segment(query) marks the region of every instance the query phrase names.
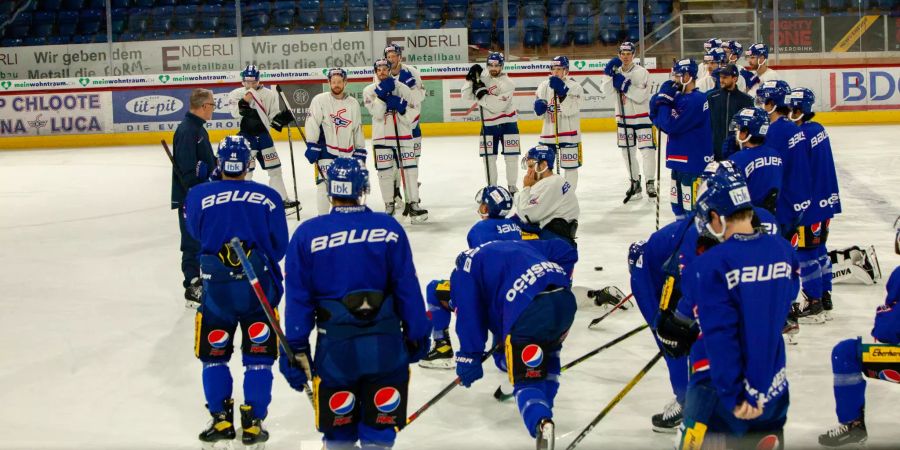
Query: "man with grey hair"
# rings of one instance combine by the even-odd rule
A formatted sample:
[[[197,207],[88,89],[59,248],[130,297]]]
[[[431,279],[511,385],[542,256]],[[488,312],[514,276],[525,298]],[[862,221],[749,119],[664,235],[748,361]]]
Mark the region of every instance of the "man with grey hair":
[[[213,93],[207,89],[194,89],[191,93],[189,104],[189,111],[176,129],[173,139],[173,165],[171,199],[171,208],[177,210],[181,237],[180,248],[182,254],[181,261],[181,269],[184,277],[183,282],[185,293],[186,306],[195,308],[199,306],[202,292],[198,256],[200,245],[186,230],[185,218],[182,210],[185,198],[189,189],[208,180],[208,168],[216,166],[216,160],[204,124],[211,119],[215,108]]]

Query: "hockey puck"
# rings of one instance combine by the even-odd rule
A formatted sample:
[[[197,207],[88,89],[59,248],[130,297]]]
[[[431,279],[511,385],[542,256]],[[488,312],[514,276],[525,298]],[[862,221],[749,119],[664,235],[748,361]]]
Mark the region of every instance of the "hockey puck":
[[[594,269],[596,271],[602,271],[603,269],[603,267],[601,266],[595,266]]]

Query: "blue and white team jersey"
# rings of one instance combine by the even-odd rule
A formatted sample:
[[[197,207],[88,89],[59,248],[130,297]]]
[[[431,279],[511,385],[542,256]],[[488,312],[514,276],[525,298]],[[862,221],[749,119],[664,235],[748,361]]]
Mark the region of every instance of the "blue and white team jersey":
[[[810,209],[807,213],[811,222],[819,222],[833,217],[841,212],[841,204],[834,160],[830,143],[830,139],[822,125],[816,122],[807,122],[799,126],[810,145],[809,164],[812,177],[811,184],[811,202]]]
[[[513,219],[505,218],[488,218],[475,223],[468,233],[467,238],[468,248],[474,248],[488,242],[498,240],[504,241],[509,240],[521,240],[521,230],[518,224]]]
[[[529,241],[494,241],[463,252],[457,257],[456,266],[451,276],[451,297],[457,306],[456,332],[460,342],[459,353],[479,353],[484,351],[488,330],[495,336],[506,336],[520,315],[538,294],[552,288],[569,288],[571,284],[571,272],[578,258],[577,250],[563,240],[533,240]]]
[[[751,201],[753,205],[762,207],[768,195],[772,190],[781,191],[784,168],[780,152],[769,146],[765,144],[752,148],[744,148],[728,157],[746,179],[748,189],[751,195]]]
[[[809,149],[809,142],[797,125],[785,117],[781,117],[769,125],[766,137],[766,144],[780,153],[784,167],[782,183],[776,210],[776,216],[782,225],[794,226],[812,223],[802,216],[811,203],[810,187],[811,183],[811,175],[808,161]]]
[[[900,267],[896,267],[892,273],[886,285],[887,294],[885,304],[878,307],[875,317],[875,322],[871,334],[877,341],[888,344],[900,345]]]
[[[684,283],[687,295],[696,302],[695,310],[701,332],[691,351],[691,385],[709,379],[725,409],[730,411],[744,400],[755,406],[764,406],[768,402],[785,394],[788,389],[785,367],[785,348],[781,332],[792,302],[799,291],[799,263],[794,250],[786,240],[778,236],[755,233],[736,235],[706,251],[693,262],[684,275],[692,280]]]
[[[671,275],[678,280],[681,274],[677,272],[677,263],[675,273],[670,273],[667,262],[679,260],[673,257],[685,241],[691,239],[687,234],[693,234],[693,245],[695,245],[697,233],[690,231],[694,228],[693,221],[692,215],[684,219],[677,220],[665,226],[651,235],[642,245],[642,253],[631,269],[631,288],[639,308],[646,321],[655,328],[655,319],[660,306],[660,302],[663,286],[667,277]]]
[[[392,217],[386,214],[373,212],[366,206],[334,207],[330,213],[307,220],[296,229],[288,247],[285,265],[286,304],[285,311],[285,336],[292,343],[306,341],[310,333],[316,326],[316,305],[322,301],[343,299],[348,293],[367,290],[382,291],[385,297],[393,296],[397,315],[403,323],[405,337],[410,340],[418,340],[428,335],[432,329],[424,313],[424,303],[407,236],[401,225]]]
[[[185,203],[185,217],[188,230],[196,240],[200,236],[201,254],[215,255],[234,237],[238,237],[249,250],[262,252],[269,260],[266,265],[273,267],[284,257],[288,235],[283,202],[280,195],[272,188],[252,181],[238,180],[225,180],[196,185],[188,193]]]
[[[676,94],[674,108],[666,105],[660,105],[655,116],[651,118],[656,126],[667,134],[666,161],[666,167],[684,174],[700,175],[706,165],[713,160],[711,119],[706,95],[695,89],[688,94]]]

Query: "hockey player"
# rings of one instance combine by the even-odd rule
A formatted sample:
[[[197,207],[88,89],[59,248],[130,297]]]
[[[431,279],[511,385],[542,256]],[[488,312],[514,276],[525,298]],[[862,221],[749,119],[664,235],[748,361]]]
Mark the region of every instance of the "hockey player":
[[[375,167],[378,172],[379,184],[387,213],[393,216],[400,200],[398,195],[397,180],[403,183],[406,205],[402,215],[410,216],[412,223],[420,223],[426,221],[428,211],[419,206],[418,160],[414,146],[415,139],[412,132],[420,112],[416,96],[406,83],[398,82],[390,75],[391,65],[386,59],[380,59],[374,62],[375,81],[364,89],[363,94],[364,103],[372,117],[372,136],[375,158]]]
[[[762,43],[755,43],[745,52],[748,59],[748,66],[749,70],[745,69],[741,70],[741,77],[743,78],[745,86],[745,92],[752,97],[756,97],[757,89],[765,82],[781,79],[776,71],[769,68],[767,64],[769,51],[767,46]]]
[[[711,125],[707,97],[696,89],[697,65],[693,59],[684,59],[676,63],[672,70],[674,80],[668,80],[662,84],[658,93],[651,99],[650,118],[658,128],[667,134],[666,167],[672,170],[672,187],[670,191],[672,210],[677,218],[683,218],[693,209],[699,177],[707,163],[713,161]]]
[[[232,116],[241,119],[239,135],[243,136],[250,144],[254,156],[268,173],[270,186],[277,191],[282,198],[286,209],[300,208],[299,202],[288,198],[283,178],[280,159],[268,129],[270,126],[279,132],[294,119],[289,110],[279,110],[279,95],[260,83],[260,72],[255,65],[249,65],[241,72],[242,86],[228,93],[229,105]],[[252,166],[247,177],[252,177]]]
[[[572,269],[578,258],[577,250],[559,240],[534,241],[493,241],[463,252],[456,258],[456,267],[451,276],[451,295],[455,302],[457,315],[456,328],[461,347],[456,354],[456,371],[462,385],[469,387],[483,376],[482,362],[488,331],[505,342],[506,363],[520,413],[528,431],[537,440],[537,449],[552,449],[554,444],[553,402],[559,387],[560,355],[562,344],[573,321],[577,302],[571,291]]]
[[[744,176],[751,196],[751,201],[754,206],[765,208],[774,214],[782,182],[784,169],[780,152],[766,145],[766,135],[769,127],[768,116],[762,109],[744,108],[733,117],[729,137],[732,144],[742,149],[730,155],[729,159]]]
[[[537,234],[540,239],[562,239],[574,246],[580,210],[574,187],[567,181],[553,172],[554,150],[544,145],[539,145],[529,150],[524,161],[528,170],[523,179],[523,190],[516,198],[517,218],[524,232]]]
[[[467,236],[468,248],[475,248],[487,242],[498,240],[521,240],[521,231],[519,226],[514,220],[507,218],[513,206],[513,197],[505,188],[498,186],[487,186],[477,192],[476,199],[481,220],[471,228]],[[433,327],[432,337],[434,341],[434,347],[419,363],[420,367],[446,369],[453,368],[453,352],[449,332],[450,317],[452,310],[449,280],[433,280],[426,286],[426,300],[429,314]]]
[[[502,145],[505,164],[507,185],[510,193],[517,193],[518,161],[521,152],[517,110],[513,104],[515,86],[506,74],[502,72],[505,60],[502,53],[492,52],[487,57],[486,64],[488,71],[484,73],[481,64],[473,64],[466,77],[466,81],[460,91],[463,100],[475,102],[483,110],[483,138],[479,137],[480,156],[488,158],[489,184],[498,186],[496,161],[498,154],[498,147]]]
[[[583,91],[582,86],[569,76],[569,59],[564,56],[557,56],[550,62],[551,76],[537,86],[534,113],[543,120],[539,143],[548,146],[558,153],[558,167],[565,170],[565,177],[573,189],[577,188],[578,170],[582,163],[582,150],[580,126],[580,114]]]
[[[711,38],[704,41],[703,46],[703,55],[707,54],[714,48],[719,48],[723,45],[724,41],[718,38]],[[697,75],[697,79],[703,78],[709,74],[705,65],[699,65]]]
[[[422,104],[426,96],[426,92],[423,80],[418,70],[414,67],[403,63],[403,47],[396,44],[388,44],[384,50],[384,57],[390,65],[390,75],[398,81],[409,88],[409,102],[415,105],[413,113],[407,118],[410,124],[415,163],[411,170],[406,171],[418,173],[418,162],[421,156],[421,145],[422,137],[419,123]],[[414,204],[407,198],[407,204],[403,212],[404,217],[409,215]],[[418,200],[418,182],[415,181],[416,186],[415,190],[416,208]],[[400,180],[395,180],[395,186],[399,187]],[[394,190],[399,192],[399,188]],[[427,219],[427,215],[423,219]]]
[[[900,384],[900,304],[900,267],[896,267],[892,273],[886,285],[887,293],[885,303],[876,309],[874,324],[871,334],[876,342],[872,344],[863,344],[861,337],[842,341],[834,346],[831,357],[834,376],[834,393],[838,425],[818,437],[819,444],[828,447],[836,447],[851,444],[863,444],[868,437],[864,417],[866,380],[862,377],[877,379]],[[896,221],[895,252],[900,255],[900,218]]]
[[[305,124],[307,149],[304,155],[310,163],[316,165],[317,205],[319,215],[328,214],[330,206],[327,194],[327,187],[323,176],[334,159],[338,157],[356,157],[365,163],[367,153],[362,128],[362,119],[358,100],[345,92],[347,81],[347,72],[341,68],[331,68],[326,75],[331,91],[318,94],[310,101],[309,112]]]
[[[325,446],[330,449],[353,449],[358,441],[365,448],[390,448],[394,443],[397,428],[405,427],[409,365],[418,361],[428,352],[430,330],[407,236],[398,222],[386,214],[373,212],[363,204],[368,188],[368,170],[355,158],[336,158],[325,177],[333,207],[329,214],[309,219],[297,228],[290,242],[286,257],[285,336],[298,361],[281,360],[280,369],[292,388],[302,392],[309,376],[301,367],[308,358],[310,332],[318,331],[312,370],[317,429],[323,433]],[[334,270],[352,266],[353,270]]]
[[[626,193],[626,201],[635,198],[641,198],[641,168],[638,164],[636,153],[640,151],[648,198],[655,198],[657,194],[655,176],[656,172],[657,156],[652,134],[652,124],[649,118],[649,99],[650,95],[649,72],[643,67],[634,63],[635,47],[632,42],[623,42],[618,48],[618,56],[613,58],[606,64],[604,71],[608,77],[601,86],[603,92],[612,93],[619,98],[615,103],[617,128],[617,143],[625,160],[630,182],[629,189]]]
[[[203,363],[202,378],[207,407],[212,417],[212,424],[198,436],[205,443],[233,440],[236,436],[233,417],[232,380],[228,365],[232,354],[235,331],[240,326],[243,342],[241,346],[244,368],[244,403],[240,408],[243,444],[249,446],[267,441],[269,435],[262,425],[271,399],[272,377],[271,368],[277,356],[277,339],[251,286],[245,279],[240,260],[230,245],[232,237],[238,237],[253,266],[268,297],[276,308],[283,291],[281,287],[282,277],[279,261],[283,258],[288,242],[287,224],[282,199],[274,189],[245,179],[252,159],[249,143],[242,136],[228,136],[218,146],[218,167],[223,180],[199,185],[191,189],[186,199],[185,212],[188,230],[201,243],[200,260],[205,297],[196,315],[195,326],[195,356]]]
[[[804,88],[793,88],[789,101],[791,109],[790,119],[799,126],[810,146],[809,161],[810,174],[814,174],[810,188],[811,200],[804,222],[812,224],[801,228],[798,243],[803,245],[797,250],[803,253],[815,251],[818,270],[814,272],[809,282],[803,281],[803,292],[808,299],[810,309],[817,309],[814,304],[816,299],[821,299],[823,313],[817,318],[830,320],[833,307],[831,300],[831,262],[826,245],[832,217],[841,212],[841,200],[834,163],[834,157],[831,152],[831,140],[821,124],[811,121],[816,114],[811,110],[816,98],[811,90]],[[817,316],[811,311],[813,319]]]
[[[724,50],[719,47],[709,49],[703,60],[703,64],[706,68],[706,75],[698,79],[697,84],[697,89],[701,92],[705,93],[710,92],[719,88],[719,70],[726,65],[726,56]]]
[[[732,64],[738,67],[741,67],[740,63],[741,57],[745,54],[741,43],[735,40],[729,40],[727,41],[723,41],[721,48],[725,51],[727,64]],[[737,89],[742,93],[746,93],[746,83],[743,77],[739,76],[739,70],[736,81]]]
[[[685,296],[695,301],[694,316],[701,329],[686,340],[696,339],[691,348],[691,375],[688,388],[680,448],[775,448],[784,448],[783,428],[788,410],[788,386],[785,370],[785,350],[781,330],[798,290],[798,262],[793,248],[782,238],[755,231],[752,223],[753,211],[746,185],[737,172],[718,171],[702,184],[695,220],[702,231],[721,243],[704,251],[685,271]]]

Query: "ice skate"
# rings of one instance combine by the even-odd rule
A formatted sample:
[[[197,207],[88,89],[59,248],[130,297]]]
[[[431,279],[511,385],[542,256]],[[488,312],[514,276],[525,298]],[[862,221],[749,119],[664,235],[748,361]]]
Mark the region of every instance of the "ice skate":
[[[419,362],[419,366],[424,368],[441,369],[451,369],[455,368],[453,351],[450,340],[447,338],[442,339],[436,339],[432,350]]]
[[[211,413],[212,419],[209,427],[199,434],[198,438],[203,444],[203,449],[208,450],[215,448],[231,448],[231,441],[236,438],[236,434],[233,423],[233,407],[234,403],[232,399],[227,399],[224,403],[224,410],[217,413]]]
[[[677,431],[683,420],[683,413],[682,406],[675,400],[666,405],[663,412],[655,415],[651,419],[653,427],[653,431],[660,433],[674,433]]]
[[[263,419],[254,417],[252,407],[248,405],[240,405],[242,431],[241,436],[241,441],[246,449],[261,450],[265,449],[265,442],[269,439],[269,435],[268,431],[264,429],[262,425]]]
[[[551,418],[543,418],[537,426],[536,437],[536,450],[553,450],[555,443],[555,425]]]
[[[867,430],[862,416],[860,419],[845,423],[839,424],[818,437],[819,444],[826,447],[834,447],[849,446],[846,448],[865,448],[865,443],[867,439]]]

